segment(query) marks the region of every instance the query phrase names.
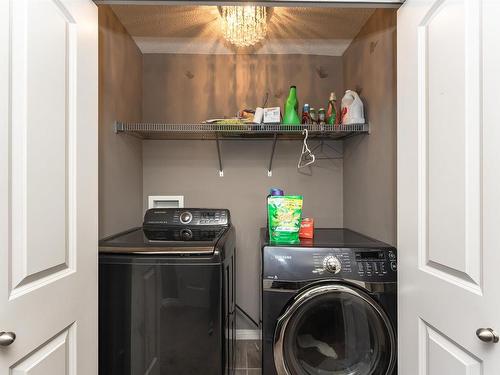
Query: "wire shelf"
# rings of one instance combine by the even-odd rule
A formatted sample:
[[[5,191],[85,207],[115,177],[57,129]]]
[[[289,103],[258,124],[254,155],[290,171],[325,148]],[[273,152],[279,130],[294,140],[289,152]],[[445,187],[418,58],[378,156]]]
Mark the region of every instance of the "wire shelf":
[[[220,138],[241,139],[250,138],[254,139],[265,138],[269,138],[278,135],[282,138],[291,139],[299,139],[303,137],[302,132],[307,129],[311,138],[334,139],[341,139],[352,136],[369,132],[369,124],[329,125],[295,125],[273,124],[179,124],[115,122],[115,132],[128,134],[143,139],[216,139]]]

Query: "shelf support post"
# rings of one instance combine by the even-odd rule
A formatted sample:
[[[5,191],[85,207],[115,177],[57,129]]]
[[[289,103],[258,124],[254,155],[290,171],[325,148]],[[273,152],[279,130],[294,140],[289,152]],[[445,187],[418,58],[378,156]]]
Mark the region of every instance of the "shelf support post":
[[[222,163],[221,151],[220,146],[220,142],[219,137],[217,132],[215,133],[216,139],[216,143],[218,156],[219,170],[219,177],[223,177],[224,175]]]
[[[273,160],[275,152],[276,145],[277,141],[278,134],[276,133],[274,133],[272,148],[269,162],[268,167],[268,171],[267,173],[268,177],[272,177],[272,168]]]

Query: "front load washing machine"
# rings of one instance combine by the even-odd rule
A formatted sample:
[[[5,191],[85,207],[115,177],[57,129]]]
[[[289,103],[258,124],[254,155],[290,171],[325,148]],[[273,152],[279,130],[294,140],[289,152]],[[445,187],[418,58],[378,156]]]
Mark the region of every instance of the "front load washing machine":
[[[347,229],[315,229],[314,240],[302,240],[298,245],[276,245],[268,242],[265,230],[262,231],[262,359],[263,375],[396,375],[396,329],[397,304],[396,297],[397,267],[396,248]]]

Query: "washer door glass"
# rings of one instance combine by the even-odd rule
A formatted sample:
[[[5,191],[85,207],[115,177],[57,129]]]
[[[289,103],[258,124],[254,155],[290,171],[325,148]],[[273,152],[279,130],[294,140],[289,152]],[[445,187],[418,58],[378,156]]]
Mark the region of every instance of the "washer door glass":
[[[288,318],[282,335],[282,357],[286,368],[289,374],[300,375],[304,374],[313,375],[351,374],[356,375],[385,375],[394,365],[395,340],[391,325],[386,315],[381,309],[367,294],[348,287],[334,287],[326,292],[319,293],[303,300]]]

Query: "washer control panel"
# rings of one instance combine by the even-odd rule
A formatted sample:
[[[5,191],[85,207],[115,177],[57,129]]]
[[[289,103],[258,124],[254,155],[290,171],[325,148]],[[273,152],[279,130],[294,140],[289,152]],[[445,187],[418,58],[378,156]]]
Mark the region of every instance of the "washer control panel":
[[[146,211],[143,225],[144,227],[165,226],[175,226],[179,225],[184,226],[224,226],[229,224],[230,218],[229,211],[225,209],[219,209],[175,208],[154,208]]]
[[[313,251],[312,255],[313,265],[312,273],[319,275],[336,275],[340,273],[351,273],[352,271],[351,252],[347,249],[338,248],[336,249],[330,249],[319,252]]]
[[[397,273],[396,249],[391,247],[383,248],[318,248],[278,247],[265,247],[263,264],[264,278],[269,279],[291,281],[321,279],[331,277],[342,278],[367,282],[395,282]]]
[[[397,259],[395,250],[378,250],[363,251],[359,250],[355,252],[355,258],[358,274],[367,276],[378,275],[380,276],[387,275],[389,271],[397,272]]]

